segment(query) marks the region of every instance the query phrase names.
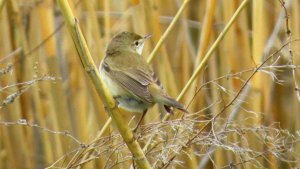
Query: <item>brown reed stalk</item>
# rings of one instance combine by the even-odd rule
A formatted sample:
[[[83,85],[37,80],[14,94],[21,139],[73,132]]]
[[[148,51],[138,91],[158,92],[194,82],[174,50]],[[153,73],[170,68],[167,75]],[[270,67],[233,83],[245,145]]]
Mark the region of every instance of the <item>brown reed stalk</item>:
[[[268,23],[267,6],[266,2],[262,1],[254,0],[253,3],[252,16],[253,22],[253,38],[252,42],[253,48],[252,46],[253,61],[257,64],[261,62],[263,52],[269,32],[269,25],[271,24],[266,24],[267,21]],[[264,98],[269,96],[266,96],[267,88],[267,87],[271,87],[271,85],[267,79],[266,77],[267,76],[260,73],[254,77],[252,87],[252,94],[251,94],[255,99],[251,103],[252,110],[255,112],[262,112],[265,110],[264,107]],[[264,148],[260,145],[256,144],[255,137],[254,135],[250,135],[248,136],[249,140],[249,144],[256,149],[260,150]],[[263,124],[262,117],[262,115],[258,115],[249,122],[253,124],[258,125]],[[251,167],[250,164],[246,164],[248,169],[249,168]]]
[[[51,104],[45,105],[44,109],[47,109],[44,111],[50,114],[51,120],[51,125],[55,130],[64,129],[69,129],[70,125],[70,121],[69,112],[66,103],[61,100],[67,100],[64,94],[64,91],[61,85],[51,84],[46,83],[42,85],[42,89],[49,92],[45,93],[46,96],[49,97],[49,103]],[[39,21],[41,24],[41,38],[43,39],[50,35],[54,30],[54,17],[52,11],[53,1],[49,0],[47,1],[43,1],[38,7]],[[45,60],[41,63],[44,64],[46,70],[52,73],[56,76],[60,77],[59,66],[56,57],[57,52],[55,39],[53,36],[45,45],[43,55],[45,56]],[[62,156],[64,151],[66,151],[66,147],[63,146],[62,140],[59,135],[54,136],[55,140],[54,145],[52,142],[52,146],[55,147],[55,151],[51,151],[53,152],[55,158]],[[44,100],[44,103],[48,101]],[[47,122],[41,122],[44,124]]]
[[[29,157],[34,155],[28,150],[33,147],[30,147],[27,141],[31,141],[32,132],[20,127],[15,126],[10,128],[3,128],[4,138],[4,143],[8,150],[8,159],[17,161],[13,164],[5,164],[9,167],[19,167],[24,166],[29,168],[34,167],[35,164],[23,157]],[[2,42],[3,46],[3,55],[7,55],[8,53],[21,46],[22,46],[26,52],[26,48],[25,39],[22,25],[21,14],[16,1],[12,0],[7,3],[7,12],[13,14],[2,19],[6,20],[4,25],[3,34],[0,34],[5,37]],[[23,118],[22,109],[22,105],[19,99],[14,99],[14,105],[8,105],[5,107],[1,107],[5,110],[2,110],[2,118],[8,120],[16,121]],[[2,83],[7,85],[12,83],[13,84],[17,83],[17,79],[18,77],[16,73],[3,77]],[[11,89],[11,92],[21,92],[16,86]],[[13,59],[21,58],[23,53],[18,53]],[[13,93],[4,94],[3,92],[2,98],[8,97],[6,96]],[[20,139],[24,141],[24,144],[19,144]],[[7,32],[12,33],[10,38]],[[13,29],[9,30],[9,26]],[[27,116],[31,116],[28,113]],[[10,61],[13,62],[13,60]]]

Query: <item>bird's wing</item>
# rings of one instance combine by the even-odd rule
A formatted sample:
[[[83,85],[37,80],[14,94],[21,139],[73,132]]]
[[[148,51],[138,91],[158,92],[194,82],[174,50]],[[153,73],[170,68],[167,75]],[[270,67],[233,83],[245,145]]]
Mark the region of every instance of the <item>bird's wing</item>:
[[[149,104],[156,102],[159,102],[163,104],[167,112],[171,112],[169,107],[173,107],[183,111],[188,112],[184,107],[184,106],[177,101],[167,95],[164,91],[159,83],[158,79],[153,72],[149,67],[143,67],[143,69],[135,67],[128,67],[125,69],[119,70],[111,68],[103,62],[104,69],[110,77],[112,79],[116,82],[131,94]]]
[[[130,93],[147,103],[153,103],[154,101],[148,89],[148,85],[155,83],[157,78],[156,78],[154,74],[150,69],[145,71],[139,68],[135,68],[131,67],[124,70],[118,70],[111,68],[106,64],[105,66],[104,64],[104,68],[107,73],[110,77],[112,79]]]

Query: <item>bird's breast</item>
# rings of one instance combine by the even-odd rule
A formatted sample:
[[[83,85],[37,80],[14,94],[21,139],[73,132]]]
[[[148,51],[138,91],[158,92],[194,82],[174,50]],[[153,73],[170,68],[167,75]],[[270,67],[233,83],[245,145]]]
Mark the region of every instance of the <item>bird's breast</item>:
[[[108,74],[107,70],[104,69],[106,69],[103,65],[102,63],[99,72],[100,70],[100,73],[101,77],[104,82],[106,86],[110,91],[113,97],[119,96],[120,95],[124,95],[128,93],[119,85],[112,79],[110,77]]]

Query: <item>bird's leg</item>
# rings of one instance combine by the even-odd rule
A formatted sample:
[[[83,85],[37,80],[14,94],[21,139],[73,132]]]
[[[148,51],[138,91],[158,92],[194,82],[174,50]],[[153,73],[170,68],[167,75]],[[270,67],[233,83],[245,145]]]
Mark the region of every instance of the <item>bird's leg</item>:
[[[146,110],[144,110],[142,115],[136,126],[133,130],[133,132],[137,132],[136,131],[141,123],[143,119],[147,112],[147,108]]]

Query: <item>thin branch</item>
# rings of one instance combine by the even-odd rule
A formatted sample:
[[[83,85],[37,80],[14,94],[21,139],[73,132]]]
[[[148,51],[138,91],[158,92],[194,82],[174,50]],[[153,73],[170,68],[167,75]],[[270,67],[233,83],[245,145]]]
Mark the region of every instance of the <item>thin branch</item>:
[[[61,135],[68,137],[72,140],[74,141],[82,147],[85,145],[78,139],[74,136],[70,134],[70,132],[66,130],[67,131],[58,131],[52,130],[48,128],[40,126],[40,125],[28,122],[26,119],[20,119],[17,121],[0,121],[0,125],[7,126],[22,126],[34,128],[42,130],[52,134],[56,134]]]

